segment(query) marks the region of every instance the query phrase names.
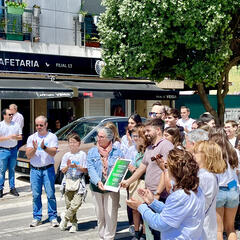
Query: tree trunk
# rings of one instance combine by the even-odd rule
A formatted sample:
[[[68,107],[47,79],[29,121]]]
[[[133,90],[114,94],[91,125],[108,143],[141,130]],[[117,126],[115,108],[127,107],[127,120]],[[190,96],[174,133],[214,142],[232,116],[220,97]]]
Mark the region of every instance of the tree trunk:
[[[199,95],[202,102],[206,110],[207,111],[211,113],[214,117],[217,125],[222,126],[224,125],[224,120],[225,106],[224,99],[226,96],[229,90],[229,73],[232,67],[236,65],[240,60],[240,56],[239,56],[232,59],[231,60],[225,68],[225,70],[221,76],[221,78],[217,86],[217,111],[213,109],[208,99],[207,94],[202,83],[198,84],[197,86]]]
[[[218,115],[216,111],[211,105],[208,99],[208,97],[203,85],[203,83],[199,83],[197,86],[198,89],[198,93],[206,111],[210,113],[210,114],[214,116],[216,123],[219,124],[219,120]]]

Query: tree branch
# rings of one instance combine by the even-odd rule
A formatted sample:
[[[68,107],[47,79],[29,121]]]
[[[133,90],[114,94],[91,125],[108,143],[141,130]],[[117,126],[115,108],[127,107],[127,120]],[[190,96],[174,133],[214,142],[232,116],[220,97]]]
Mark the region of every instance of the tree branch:
[[[199,83],[198,85],[197,83],[198,93],[203,104],[206,110],[207,111],[211,113],[214,117],[216,119],[218,119],[217,113],[212,107],[208,99],[206,92],[204,88],[203,83]]]

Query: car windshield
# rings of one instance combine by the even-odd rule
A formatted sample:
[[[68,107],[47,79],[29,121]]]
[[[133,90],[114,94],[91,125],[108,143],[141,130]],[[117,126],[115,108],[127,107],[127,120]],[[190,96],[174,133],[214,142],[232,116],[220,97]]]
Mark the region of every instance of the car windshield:
[[[67,140],[68,135],[72,133],[77,133],[80,137],[82,139],[94,128],[98,125],[98,122],[88,121],[76,121],[62,128],[55,133],[57,136],[59,141],[60,140]]]

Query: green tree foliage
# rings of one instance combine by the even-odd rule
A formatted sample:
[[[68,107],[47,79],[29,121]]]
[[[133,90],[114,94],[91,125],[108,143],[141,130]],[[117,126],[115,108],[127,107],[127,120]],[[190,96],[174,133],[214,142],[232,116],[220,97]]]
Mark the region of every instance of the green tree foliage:
[[[156,81],[160,81],[165,77],[183,79],[188,86],[198,86],[200,95],[206,109],[217,118],[217,114],[206,101],[206,96],[205,87],[220,85],[218,95],[223,98],[228,90],[228,84],[226,84],[230,65],[236,65],[238,61],[236,57],[240,56],[239,43],[234,45],[236,49],[233,49],[233,43],[236,39],[240,39],[238,35],[240,31],[239,22],[240,4],[240,0],[206,0],[202,1],[196,0],[102,0],[107,10],[101,16],[98,28],[100,34],[103,51],[103,58],[106,64],[103,73],[104,76],[120,76],[124,78],[131,77],[146,77]],[[218,109],[218,115],[223,110]]]

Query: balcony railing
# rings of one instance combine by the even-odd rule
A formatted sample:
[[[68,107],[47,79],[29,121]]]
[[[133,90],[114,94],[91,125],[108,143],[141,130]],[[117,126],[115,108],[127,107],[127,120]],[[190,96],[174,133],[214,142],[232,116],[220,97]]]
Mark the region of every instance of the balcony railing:
[[[84,22],[79,22],[79,17],[74,17],[75,27],[75,44],[77,45],[89,47],[95,47],[99,48],[100,46],[99,36],[97,30],[97,28],[93,21],[93,17],[89,15],[88,15],[84,17]]]
[[[23,15],[19,14],[12,14],[7,12],[7,8],[3,7],[0,7],[0,39],[12,40],[23,41],[29,41],[33,42],[35,41],[39,41],[40,37],[39,32],[39,18],[33,16],[33,10],[31,9],[24,9]]]

